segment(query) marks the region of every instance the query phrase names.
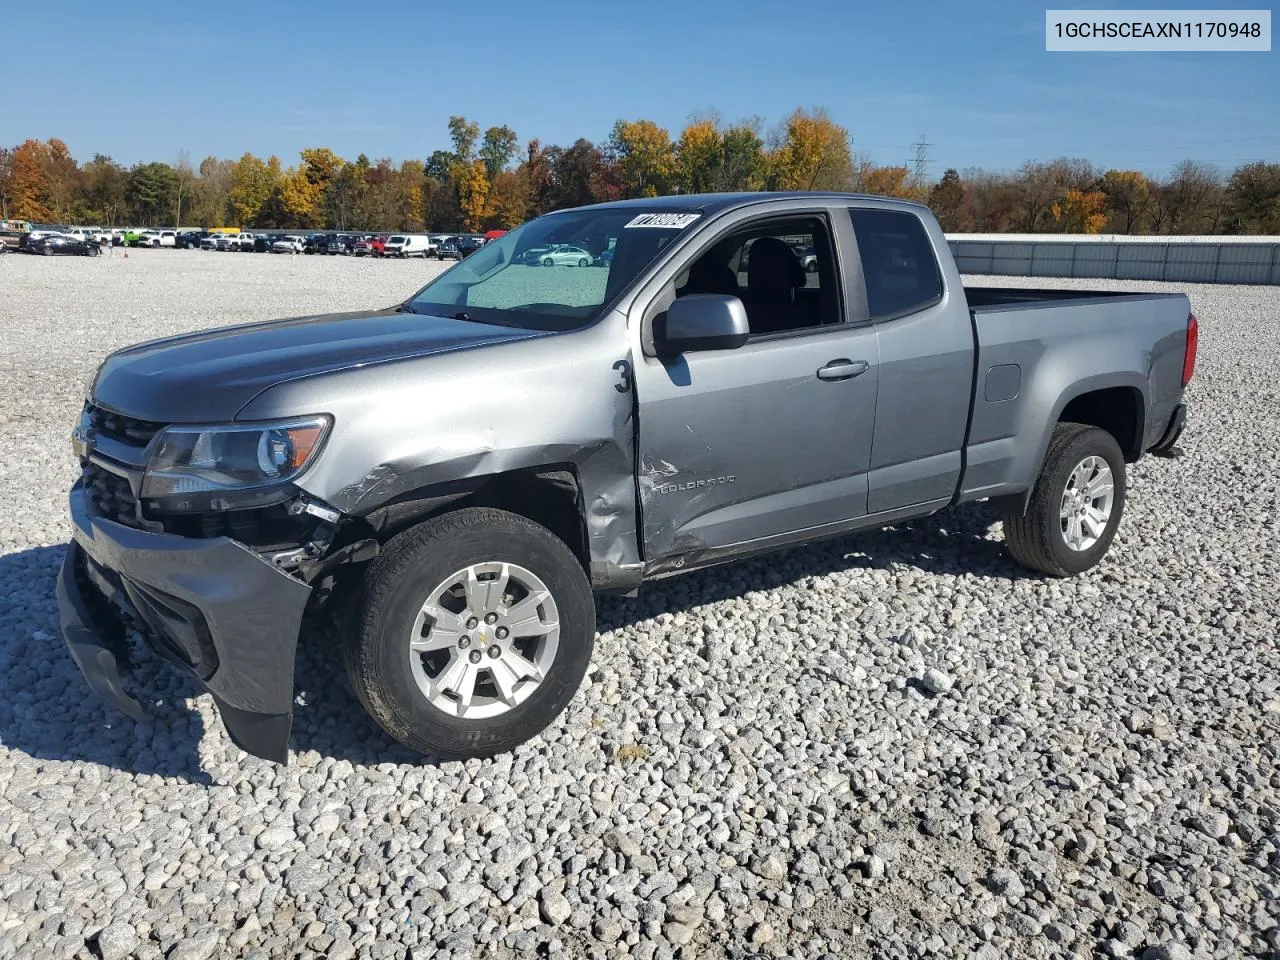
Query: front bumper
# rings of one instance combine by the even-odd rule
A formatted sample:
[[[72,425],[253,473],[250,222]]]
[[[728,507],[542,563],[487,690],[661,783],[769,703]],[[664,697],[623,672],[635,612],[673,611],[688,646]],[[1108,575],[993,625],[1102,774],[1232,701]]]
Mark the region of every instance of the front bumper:
[[[299,628],[312,588],[281,571],[247,547],[226,537],[197,539],[141,531],[96,515],[79,483],[69,494],[74,534],[56,584],[60,626],[70,652],[92,690],[136,720],[144,715],[142,707],[123,690],[118,669],[125,658],[126,619],[137,623],[154,652],[192,672],[212,694],[231,740],[249,753],[276,762],[286,762],[292,717],[294,661]]]

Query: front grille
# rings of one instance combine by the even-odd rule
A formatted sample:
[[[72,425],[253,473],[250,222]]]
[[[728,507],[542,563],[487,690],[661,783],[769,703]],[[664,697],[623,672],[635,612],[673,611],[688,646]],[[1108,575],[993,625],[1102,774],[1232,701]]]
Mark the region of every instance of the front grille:
[[[139,526],[135,499],[128,480],[92,463],[87,463],[82,466],[82,479],[84,488],[97,513],[106,518],[134,528]]]
[[[102,435],[126,444],[145,447],[158,431],[164,428],[165,424],[148,421],[126,416],[91,403],[86,405],[85,413],[88,417],[90,427]]]

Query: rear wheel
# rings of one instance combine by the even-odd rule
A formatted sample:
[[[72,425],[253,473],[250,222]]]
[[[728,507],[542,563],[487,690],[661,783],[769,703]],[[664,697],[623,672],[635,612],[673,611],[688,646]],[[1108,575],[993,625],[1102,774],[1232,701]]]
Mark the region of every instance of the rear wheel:
[[[1118,444],[1112,434],[1092,426],[1074,423],[1062,423],[1055,427],[1040,474],[1025,513],[1010,511],[1004,517],[1004,534],[1009,551],[1020,564],[1057,577],[1079,574],[1099,564],[1116,534],[1123,510],[1126,492],[1125,462]]]
[[[540,732],[562,712],[581,683],[594,646],[595,614],[593,595],[581,565],[565,543],[545,528],[513,513],[487,508],[468,508],[428,521],[394,538],[370,568],[357,626],[347,645],[347,664],[352,683],[365,708],[390,735],[415,751],[443,758],[481,757],[507,751]]]
[[[589,265],[589,261],[585,258],[580,258],[577,265],[580,267],[586,267]]]

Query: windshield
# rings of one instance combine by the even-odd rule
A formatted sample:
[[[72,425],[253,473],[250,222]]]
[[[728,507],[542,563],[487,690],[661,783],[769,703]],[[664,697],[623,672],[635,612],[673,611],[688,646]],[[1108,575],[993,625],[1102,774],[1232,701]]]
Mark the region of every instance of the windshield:
[[[698,219],[700,214],[689,210],[639,213],[633,208],[588,208],[540,217],[485,245],[426,286],[405,305],[410,311],[537,330],[559,331],[579,328],[591,322],[665,247]],[[615,255],[607,263],[596,258],[612,246]]]

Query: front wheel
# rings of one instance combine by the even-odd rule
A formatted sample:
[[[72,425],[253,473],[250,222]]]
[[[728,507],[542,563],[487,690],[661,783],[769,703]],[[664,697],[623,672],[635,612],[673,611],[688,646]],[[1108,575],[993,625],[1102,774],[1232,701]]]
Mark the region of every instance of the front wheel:
[[[585,258],[580,258],[577,265],[580,267],[585,267],[589,266],[589,261]]]
[[[550,267],[554,266],[554,260],[549,257],[542,259],[542,265],[545,267]]]
[[[562,540],[545,528],[521,516],[492,508],[466,508],[428,521],[395,537],[370,567],[357,623],[345,648],[350,681],[368,712],[390,735],[414,751],[440,758],[455,759],[489,756],[512,749],[541,731],[564,710],[579,686],[592,654],[595,632],[595,602],[581,564]]]
[[[1126,496],[1125,460],[1116,439],[1109,433],[1091,425],[1061,422],[1055,429],[1025,514],[1012,509],[1004,515],[1004,534],[1009,551],[1020,564],[1053,576],[1064,577],[1081,573],[1095,567],[1105,555],[1118,529]]]

